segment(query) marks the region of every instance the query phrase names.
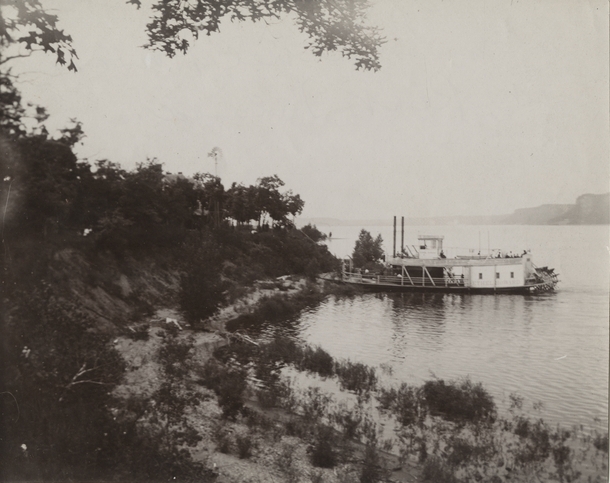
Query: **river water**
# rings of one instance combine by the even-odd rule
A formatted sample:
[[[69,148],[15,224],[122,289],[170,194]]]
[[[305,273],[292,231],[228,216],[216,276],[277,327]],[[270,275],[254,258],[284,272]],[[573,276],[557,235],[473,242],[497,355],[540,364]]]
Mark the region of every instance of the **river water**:
[[[461,226],[426,227],[405,227],[405,244],[415,244],[418,234],[445,235],[445,251],[449,254],[470,247],[485,254],[489,247],[517,252],[531,248],[536,265],[554,267],[561,281],[556,292],[542,295],[475,295],[420,293],[390,294],[367,294],[347,299],[328,298],[319,305],[303,313],[290,324],[290,332],[311,344],[320,346],[336,357],[392,369],[391,382],[420,383],[433,377],[451,379],[468,376],[475,382],[482,382],[501,408],[507,403],[509,394],[514,392],[525,398],[525,405],[542,402],[540,416],[549,421],[567,426],[578,424],[607,430],[608,418],[609,327],[609,226],[497,226],[483,227]],[[328,243],[329,249],[341,258],[351,253],[361,227],[317,227],[327,233],[332,231],[333,237]],[[386,252],[392,252],[392,226],[386,227],[366,227],[373,236],[382,235]],[[400,247],[400,232],[396,241]]]

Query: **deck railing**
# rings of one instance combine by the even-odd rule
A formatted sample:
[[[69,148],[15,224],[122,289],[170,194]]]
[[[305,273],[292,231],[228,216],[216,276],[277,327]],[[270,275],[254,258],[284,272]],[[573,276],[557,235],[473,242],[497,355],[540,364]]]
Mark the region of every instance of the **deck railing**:
[[[370,274],[353,272],[344,272],[344,280],[350,282],[405,286],[432,286],[461,287],[465,286],[464,279],[447,277],[432,277],[426,276],[422,277],[393,275],[374,275]]]

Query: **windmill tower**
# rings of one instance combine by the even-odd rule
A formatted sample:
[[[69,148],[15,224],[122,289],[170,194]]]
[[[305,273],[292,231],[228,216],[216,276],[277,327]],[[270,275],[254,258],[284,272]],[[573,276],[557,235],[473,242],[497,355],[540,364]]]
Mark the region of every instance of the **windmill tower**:
[[[218,178],[218,172],[217,174],[218,166],[218,162],[220,161],[222,162],[224,158],[222,150],[218,147],[214,147],[208,154],[208,157],[214,158],[215,169],[214,170],[214,176]]]
[[[223,161],[223,152],[219,147],[215,147],[208,153],[208,157],[214,158],[214,163],[215,167],[214,172],[214,177],[218,179],[218,163]],[[218,201],[210,199],[210,210],[212,213],[212,219],[215,226],[220,226],[220,207]]]

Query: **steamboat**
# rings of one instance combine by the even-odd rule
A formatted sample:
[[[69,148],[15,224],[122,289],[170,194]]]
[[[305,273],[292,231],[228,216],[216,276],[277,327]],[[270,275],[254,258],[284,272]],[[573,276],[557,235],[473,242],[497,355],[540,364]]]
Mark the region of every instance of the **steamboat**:
[[[444,236],[428,235],[419,235],[417,245],[402,246],[400,252],[396,252],[396,221],[394,227],[394,249],[391,257],[386,257],[385,268],[376,273],[354,268],[350,260],[344,260],[340,282],[356,285],[369,290],[386,291],[428,291],[500,294],[504,293],[519,294],[534,294],[553,291],[559,281],[558,275],[553,268],[538,267],[534,264],[532,254],[528,251],[524,251],[520,254],[504,253],[498,250],[490,251],[484,256],[471,250],[469,254],[447,257],[443,249]]]

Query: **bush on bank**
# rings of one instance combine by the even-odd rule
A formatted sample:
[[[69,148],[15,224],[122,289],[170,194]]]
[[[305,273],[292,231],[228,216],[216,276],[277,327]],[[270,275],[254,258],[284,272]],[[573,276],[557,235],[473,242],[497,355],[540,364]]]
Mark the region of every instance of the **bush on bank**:
[[[464,420],[469,421],[488,420],[493,421],[496,414],[496,406],[491,396],[483,387],[481,383],[474,383],[467,378],[459,381],[452,381],[448,383],[440,379],[428,381],[423,385],[422,391],[427,405],[433,414],[441,414],[449,420],[457,421]]]
[[[420,463],[424,481],[437,482],[504,481],[536,478],[540,481],[602,481],[599,476],[606,472],[607,433],[590,436],[582,429],[567,430],[552,427],[540,419],[532,419],[521,412],[522,404],[512,407],[508,415],[499,415],[494,400],[481,384],[465,379],[450,381],[435,379],[418,386],[403,384],[394,388],[380,387],[363,375],[374,374],[373,368],[360,367],[346,361],[336,361],[320,348],[314,349],[291,339],[277,337],[268,342],[242,350],[235,347],[233,354],[241,354],[243,360],[256,366],[261,363],[269,369],[257,373],[268,386],[259,393],[259,400],[264,407],[279,406],[300,416],[287,422],[286,431],[310,442],[312,464],[323,467],[332,465],[342,443],[330,437],[330,431],[337,431],[345,438],[366,444],[359,475],[361,481],[379,481],[384,475],[378,452],[392,450],[401,454],[402,462],[412,458]],[[395,440],[378,443],[378,424],[366,408],[365,400],[359,397],[357,406],[337,405],[332,397],[312,388],[299,391],[291,390],[278,376],[280,368],[287,364],[303,370],[318,365],[307,362],[318,351],[323,354],[321,367],[332,368],[332,375],[340,384],[340,376],[347,366],[352,368],[355,385],[342,384],[342,388],[358,395],[369,389],[387,416],[398,423]],[[328,430],[313,430],[320,424]],[[589,468],[590,473],[581,473],[583,468]]]

